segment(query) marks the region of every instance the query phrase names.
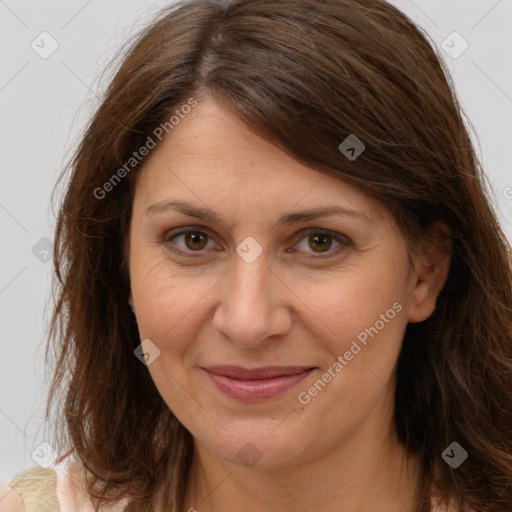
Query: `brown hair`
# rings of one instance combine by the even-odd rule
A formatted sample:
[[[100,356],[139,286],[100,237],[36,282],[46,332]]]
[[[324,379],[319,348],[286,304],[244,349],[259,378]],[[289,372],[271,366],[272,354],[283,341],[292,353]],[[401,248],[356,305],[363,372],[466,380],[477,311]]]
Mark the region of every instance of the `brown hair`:
[[[451,270],[434,312],[425,322],[408,325],[398,363],[395,420],[398,436],[411,453],[419,454],[423,463],[414,511],[429,511],[432,493],[454,499],[458,510],[511,512],[512,486],[507,486],[512,470],[512,281],[510,249],[491,206],[482,169],[475,154],[449,74],[426,34],[397,9],[381,0],[237,0],[230,2],[195,0],[170,5],[130,46],[67,169],[72,170],[56,229],[55,262],[57,293],[48,346],[55,351],[56,367],[48,402],[48,413],[61,395],[62,419],[56,437],[62,452],[73,453],[86,469],[95,504],[128,496],[133,500],[126,510],[150,511],[161,495],[170,511],[180,508],[192,454],[192,438],[162,400],[147,370],[133,354],[140,341],[128,303],[129,283],[125,245],[136,175],[143,163],[124,173],[101,199],[95,191],[101,189],[158,127],[191,98],[212,96],[260,135],[299,161],[353,184],[391,210],[411,249],[427,237],[429,227],[439,220],[450,227],[452,234]],[[454,470],[442,459],[441,454],[455,440],[470,454],[468,460]],[[337,147],[350,134],[355,134],[367,147],[357,160],[349,161]]]

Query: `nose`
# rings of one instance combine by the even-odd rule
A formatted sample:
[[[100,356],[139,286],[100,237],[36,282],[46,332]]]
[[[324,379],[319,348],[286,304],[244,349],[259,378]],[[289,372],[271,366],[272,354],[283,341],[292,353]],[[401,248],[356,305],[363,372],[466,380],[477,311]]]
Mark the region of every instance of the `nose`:
[[[286,285],[270,267],[264,253],[250,264],[237,255],[233,267],[221,282],[221,299],[214,314],[213,326],[233,343],[244,348],[260,348],[274,341],[277,337],[285,335],[291,328],[291,317],[286,298],[293,294]]]

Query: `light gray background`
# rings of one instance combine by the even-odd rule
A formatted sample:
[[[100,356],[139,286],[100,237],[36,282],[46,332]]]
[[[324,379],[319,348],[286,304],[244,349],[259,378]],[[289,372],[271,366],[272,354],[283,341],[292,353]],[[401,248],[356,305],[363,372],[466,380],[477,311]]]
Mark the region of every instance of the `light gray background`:
[[[55,220],[50,204],[50,194],[59,173],[77,141],[77,137],[97,103],[95,94],[102,90],[98,78],[105,65],[127,38],[144,25],[168,1],[144,0],[59,0],[0,0],[0,113],[0,160],[1,164],[0,211],[1,241],[0,288],[1,347],[0,368],[0,483],[6,483],[18,470],[35,465],[30,452],[45,439],[43,406],[47,385],[45,380],[44,349],[49,311],[44,311],[50,295],[51,260],[44,263],[44,237],[52,239]],[[395,4],[428,31],[440,48],[451,33],[457,31],[470,45],[458,59],[443,53],[453,76],[460,101],[476,132],[472,134],[494,190],[494,201],[507,235],[511,239],[512,184],[512,60],[512,2],[505,0],[393,0]],[[60,46],[48,59],[42,59],[30,46],[43,31],[48,31]],[[32,249],[38,242],[43,248],[36,257]],[[447,41],[457,50],[459,43]]]

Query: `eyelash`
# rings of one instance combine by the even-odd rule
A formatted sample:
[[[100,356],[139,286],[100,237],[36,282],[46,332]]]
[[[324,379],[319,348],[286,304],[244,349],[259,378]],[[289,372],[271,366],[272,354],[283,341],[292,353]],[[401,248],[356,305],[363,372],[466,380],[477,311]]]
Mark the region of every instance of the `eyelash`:
[[[320,259],[329,258],[340,253],[346,247],[350,246],[351,242],[348,238],[328,230],[317,228],[308,228],[300,232],[303,236],[299,239],[296,245],[304,239],[307,238],[313,234],[328,236],[340,244],[340,245],[333,250],[330,250],[324,253],[315,253],[318,255],[306,258],[315,260]],[[208,233],[201,228],[193,226],[181,228],[174,231],[168,232],[165,236],[163,241],[169,249],[176,254],[194,257],[199,257],[203,255],[204,250],[195,251],[179,249],[170,245],[173,239],[181,235],[185,235],[191,232],[206,235],[209,241],[214,239]]]

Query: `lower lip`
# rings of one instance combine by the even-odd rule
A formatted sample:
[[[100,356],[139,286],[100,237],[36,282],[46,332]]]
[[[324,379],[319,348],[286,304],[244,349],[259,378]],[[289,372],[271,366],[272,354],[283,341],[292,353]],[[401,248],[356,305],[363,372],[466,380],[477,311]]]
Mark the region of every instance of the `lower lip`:
[[[311,373],[314,369],[310,369],[296,374],[263,379],[251,380],[243,380],[224,376],[213,373],[207,370],[205,370],[218,389],[230,397],[245,402],[256,402],[268,400],[274,398],[283,394],[292,388]]]

